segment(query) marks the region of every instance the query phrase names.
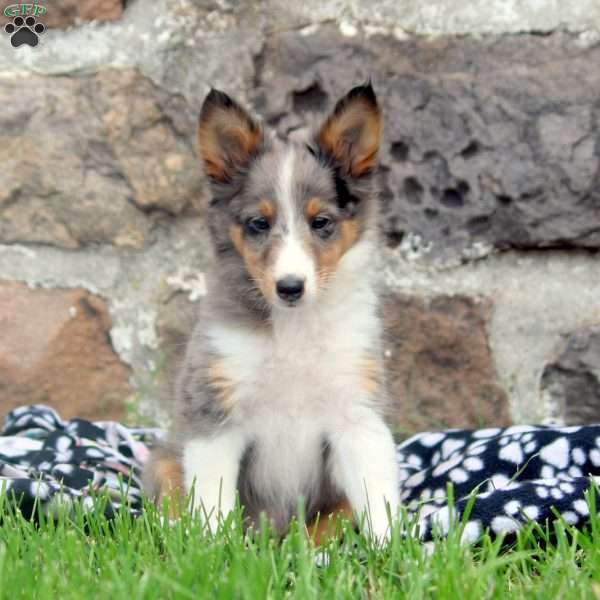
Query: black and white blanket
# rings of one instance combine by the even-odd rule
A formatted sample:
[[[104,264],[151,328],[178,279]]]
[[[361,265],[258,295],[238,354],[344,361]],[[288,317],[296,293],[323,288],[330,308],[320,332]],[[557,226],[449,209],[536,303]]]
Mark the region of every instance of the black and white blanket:
[[[582,527],[587,521],[589,510],[585,495],[595,477],[600,478],[600,425],[576,427],[515,426],[503,429],[459,430],[418,434],[398,445],[397,451],[401,483],[401,499],[410,512],[419,515],[419,532],[424,539],[430,539],[434,529],[443,534],[447,531],[451,518],[460,519],[468,505],[470,509],[463,532],[465,542],[476,541],[486,528],[493,534],[515,532],[529,521],[544,522],[560,515],[569,524]],[[18,500],[21,512],[31,516],[37,502],[47,513],[78,498],[85,509],[94,506],[94,493],[106,492],[110,500],[105,509],[107,516],[123,508],[137,515],[142,508],[140,472],[151,447],[164,433],[156,429],[129,428],[114,422],[90,422],[78,419],[65,421],[52,409],[44,405],[19,407],[8,414],[0,434],[0,482],[7,493]],[[447,490],[449,482],[453,485],[454,504],[451,510],[448,505]]]

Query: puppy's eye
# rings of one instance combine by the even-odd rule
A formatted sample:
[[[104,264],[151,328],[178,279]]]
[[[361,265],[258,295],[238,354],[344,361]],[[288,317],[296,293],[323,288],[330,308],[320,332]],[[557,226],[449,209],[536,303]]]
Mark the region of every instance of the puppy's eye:
[[[311,223],[311,227],[314,232],[321,237],[329,237],[333,232],[335,228],[335,222],[330,217],[323,215],[319,215],[314,218]]]
[[[270,224],[266,218],[262,217],[254,217],[249,219],[245,223],[245,230],[248,235],[253,236],[258,236],[264,234],[270,230]]]

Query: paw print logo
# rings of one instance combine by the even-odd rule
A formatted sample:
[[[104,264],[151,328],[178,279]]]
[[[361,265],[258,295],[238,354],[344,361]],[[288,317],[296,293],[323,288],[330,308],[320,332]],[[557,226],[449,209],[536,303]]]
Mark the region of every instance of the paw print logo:
[[[11,45],[16,48],[24,44],[34,47],[38,45],[39,40],[39,36],[45,32],[46,28],[42,23],[37,21],[35,17],[31,16],[24,18],[20,16],[16,16],[13,20],[5,25],[4,30],[10,36]]]

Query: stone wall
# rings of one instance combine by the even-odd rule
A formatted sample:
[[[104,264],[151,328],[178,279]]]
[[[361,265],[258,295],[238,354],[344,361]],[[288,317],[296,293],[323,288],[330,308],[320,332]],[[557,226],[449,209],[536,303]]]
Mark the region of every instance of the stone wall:
[[[49,402],[68,415],[156,420],[199,304],[206,293],[203,274],[211,259],[202,214],[206,193],[193,143],[198,109],[210,86],[220,87],[258,111],[268,125],[287,135],[307,127],[348,88],[371,77],[384,109],[386,124],[381,173],[382,228],[386,242],[379,265],[386,286],[387,366],[397,409],[397,426],[402,431],[529,421],[587,422],[600,420],[600,137],[600,5],[593,0],[575,2],[498,0],[457,3],[446,0],[363,3],[350,0],[299,3],[186,0],[75,2],[48,2],[47,29],[36,48],[13,48],[4,33],[0,47],[0,413],[21,402]]]

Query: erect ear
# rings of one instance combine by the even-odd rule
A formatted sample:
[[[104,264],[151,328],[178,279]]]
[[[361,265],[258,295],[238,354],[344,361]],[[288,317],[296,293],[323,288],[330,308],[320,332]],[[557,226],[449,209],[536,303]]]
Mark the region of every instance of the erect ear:
[[[332,113],[323,124],[317,136],[317,141],[322,150],[336,161],[349,176],[359,177],[370,172],[376,167],[382,127],[382,118],[373,89],[370,82],[365,85],[353,88],[345,97],[338,101]]]
[[[204,101],[200,116],[198,134],[200,153],[204,163],[205,174],[213,180],[223,183],[231,180],[234,175],[246,166],[257,152],[263,140],[262,129],[243,108],[223,92],[212,89]]]

